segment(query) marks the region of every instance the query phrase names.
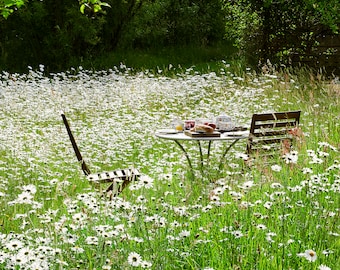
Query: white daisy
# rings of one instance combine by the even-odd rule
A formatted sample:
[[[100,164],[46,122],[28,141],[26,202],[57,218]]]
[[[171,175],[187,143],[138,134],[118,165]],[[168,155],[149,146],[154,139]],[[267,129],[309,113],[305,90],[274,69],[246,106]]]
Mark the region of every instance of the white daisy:
[[[280,172],[282,169],[283,168],[279,165],[273,165],[272,164],[271,169],[276,172]]]
[[[186,238],[190,236],[190,231],[186,230],[184,230],[180,232],[179,235],[181,238]]]
[[[128,263],[132,266],[137,267],[141,266],[142,262],[142,258],[139,254],[135,252],[131,252],[128,256]]]
[[[140,268],[147,269],[151,269],[152,265],[152,263],[147,261],[142,261],[140,266],[142,267]]]
[[[315,251],[311,250],[307,250],[303,253],[301,253],[297,254],[297,256],[306,258],[308,261],[312,262],[316,261],[317,257],[317,255]]]
[[[325,265],[321,265],[317,268],[320,270],[331,270],[331,268]]]
[[[22,243],[21,241],[17,239],[13,239],[11,240],[5,244],[5,246],[8,250],[12,251],[19,250],[24,247],[23,241]]]
[[[241,238],[244,234],[239,230],[238,230],[231,232],[232,236],[233,234],[235,238]]]

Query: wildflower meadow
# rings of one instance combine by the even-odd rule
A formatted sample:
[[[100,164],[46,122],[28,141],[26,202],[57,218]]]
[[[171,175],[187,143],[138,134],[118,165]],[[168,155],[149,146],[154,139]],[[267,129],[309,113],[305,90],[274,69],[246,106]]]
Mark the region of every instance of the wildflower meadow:
[[[166,69],[135,71],[123,65],[107,71],[91,71],[78,68],[67,72],[44,75],[44,66],[24,74],[1,73],[0,78],[0,269],[197,269],[202,270],[255,269],[340,270],[340,85],[337,79],[325,80],[306,71],[298,73],[269,70],[260,74],[248,69],[236,73],[232,65],[221,62],[221,68],[215,71],[199,72],[194,68],[184,69],[170,66]],[[258,160],[251,167],[245,161],[246,140],[240,140],[226,156],[221,170],[216,167],[225,144],[218,142],[212,144],[210,165],[194,179],[189,176],[186,158],[175,143],[157,138],[154,133],[157,128],[170,128],[174,119],[212,118],[221,114],[229,114],[237,125],[249,127],[252,113],[282,111],[301,110],[300,133],[296,138],[290,157],[273,159],[270,164]],[[142,173],[141,181],[130,184],[119,196],[111,200],[104,198],[83,176],[61,118],[61,111],[66,114],[83,157],[92,171],[101,171],[137,167]],[[199,156],[196,144],[187,141],[186,146],[196,165]]]

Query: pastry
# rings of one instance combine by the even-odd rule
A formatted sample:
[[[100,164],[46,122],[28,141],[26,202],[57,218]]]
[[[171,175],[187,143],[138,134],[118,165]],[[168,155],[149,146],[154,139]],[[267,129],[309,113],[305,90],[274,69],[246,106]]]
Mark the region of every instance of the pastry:
[[[195,132],[199,132],[212,133],[214,132],[214,128],[208,125],[196,125],[191,129],[190,130],[190,131]]]

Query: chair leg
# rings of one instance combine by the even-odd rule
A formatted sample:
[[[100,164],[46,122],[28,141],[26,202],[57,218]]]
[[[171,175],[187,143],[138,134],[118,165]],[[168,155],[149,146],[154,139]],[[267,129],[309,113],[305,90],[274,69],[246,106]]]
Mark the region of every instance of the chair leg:
[[[106,190],[103,195],[104,196],[109,197],[110,200],[114,199],[113,198],[118,196],[124,189],[124,188],[128,186],[131,181],[127,180],[124,180],[121,186],[117,188],[115,187],[116,185],[116,183],[112,183]],[[115,193],[114,191],[115,189]]]
[[[138,176],[134,175],[133,175],[129,178],[124,179],[122,184],[117,188],[116,189],[117,184],[114,182],[106,189],[105,194],[109,194],[110,199],[117,196],[133,181],[137,180]]]
[[[117,196],[132,182],[131,179],[125,179],[122,184],[117,190],[117,193],[114,195]]]

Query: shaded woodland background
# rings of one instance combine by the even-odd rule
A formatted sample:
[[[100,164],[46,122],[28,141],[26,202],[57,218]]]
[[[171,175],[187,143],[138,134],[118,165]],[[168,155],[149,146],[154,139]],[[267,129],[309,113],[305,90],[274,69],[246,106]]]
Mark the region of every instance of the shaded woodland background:
[[[78,1],[62,0],[33,0],[26,3],[6,18],[0,16],[0,70],[11,72],[26,72],[29,66],[36,69],[41,64],[45,66],[45,72],[57,72],[80,66],[93,69],[106,69],[132,58],[137,62],[144,62],[147,55],[153,55],[157,59],[152,65],[162,65],[167,61],[173,64],[193,64],[197,61],[215,61],[223,59],[242,59],[247,65],[262,66],[268,62],[279,67],[307,65],[316,70],[323,70],[331,74],[339,74],[340,58],[340,41],[339,36],[340,17],[340,5],[338,0],[321,1],[311,0],[279,0],[275,1],[245,0],[152,0],[110,0],[104,1],[111,7],[104,7],[102,12],[96,12],[89,6],[81,13]]]

